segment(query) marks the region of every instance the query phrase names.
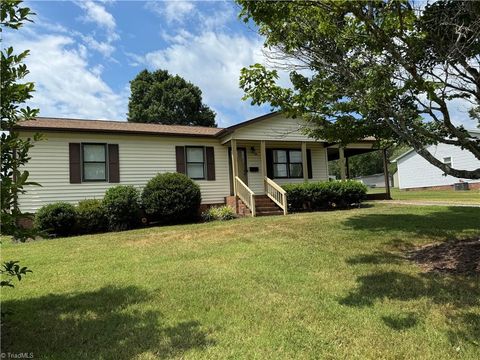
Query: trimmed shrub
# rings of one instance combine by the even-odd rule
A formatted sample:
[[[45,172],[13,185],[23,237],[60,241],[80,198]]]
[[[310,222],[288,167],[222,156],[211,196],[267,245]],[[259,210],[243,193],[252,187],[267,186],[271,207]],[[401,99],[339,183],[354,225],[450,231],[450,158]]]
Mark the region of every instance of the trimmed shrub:
[[[103,205],[108,221],[109,230],[119,231],[136,228],[140,222],[139,192],[136,188],[130,185],[127,186],[123,185],[118,185],[107,190],[103,200]]]
[[[290,211],[303,211],[322,210],[336,208],[347,208],[351,206],[360,204],[366,197],[367,187],[363,184],[357,181],[351,180],[345,181],[337,181],[317,182],[297,184],[288,184],[283,186],[287,193],[288,207]]]
[[[79,233],[84,234],[97,233],[106,231],[108,228],[108,221],[105,209],[101,200],[97,199],[87,199],[79,202],[77,208],[77,228]]]
[[[229,220],[236,218],[235,210],[230,206],[226,205],[225,206],[213,207],[211,207],[207,210],[202,213],[202,219],[205,221],[211,221],[218,220],[222,221]]]
[[[52,204],[46,205],[40,208],[37,212],[35,218],[35,227],[39,230],[51,236],[68,236],[74,234],[77,215],[74,205],[64,202],[58,202]]]
[[[142,203],[147,216],[153,221],[158,221],[162,223],[179,223],[191,221],[197,217],[201,201],[201,194],[199,186],[192,180],[183,174],[177,173],[163,173],[155,176],[145,186],[142,193]]]

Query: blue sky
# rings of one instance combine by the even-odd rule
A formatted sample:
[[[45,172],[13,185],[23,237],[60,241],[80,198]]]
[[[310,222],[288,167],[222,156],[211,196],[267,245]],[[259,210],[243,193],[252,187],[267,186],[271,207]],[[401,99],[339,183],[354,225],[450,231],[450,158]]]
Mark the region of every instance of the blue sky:
[[[178,74],[202,89],[204,102],[216,111],[218,126],[225,127],[267,113],[271,110],[269,106],[251,106],[249,102],[241,100],[243,93],[238,84],[241,68],[258,62],[269,65],[263,53],[263,40],[257,33],[254,24],[244,24],[238,17],[239,8],[233,1],[143,1],[103,0],[49,1],[32,0],[24,2],[38,14],[33,19],[35,23],[26,25],[18,31],[4,32],[4,46],[13,45],[16,51],[30,49],[31,53],[26,62],[31,73],[27,79],[36,83],[36,91],[30,105],[40,108],[40,116],[49,116],[94,119],[126,120],[130,81],[143,69],[166,69],[174,74]],[[458,99],[450,102],[450,111],[455,123],[474,129],[475,123],[468,118],[467,112],[471,105],[464,100]],[[281,73],[281,85],[288,85],[288,77]]]
[[[217,123],[223,127],[269,112],[270,108],[253,106],[247,101],[240,100],[243,94],[238,85],[238,80],[241,68],[257,62],[265,63],[262,51],[263,41],[256,32],[253,24],[245,24],[237,18],[239,9],[235,3],[226,1],[107,1],[26,1],[27,6],[31,7],[37,14],[33,19],[36,23],[26,25],[20,31],[8,32],[4,35],[4,45],[13,45],[16,51],[30,49],[31,53],[26,62],[31,73],[28,79],[36,83],[36,91],[30,105],[40,107],[40,116],[49,116],[119,120],[125,120],[129,93],[129,83],[141,69],[166,69],[181,76],[199,86],[203,92],[204,102],[217,112]]]

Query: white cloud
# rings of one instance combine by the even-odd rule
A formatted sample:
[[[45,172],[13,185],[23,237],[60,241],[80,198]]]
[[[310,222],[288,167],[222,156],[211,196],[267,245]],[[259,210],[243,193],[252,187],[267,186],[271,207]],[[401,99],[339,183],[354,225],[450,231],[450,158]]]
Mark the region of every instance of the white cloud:
[[[107,58],[111,57],[112,53],[115,51],[115,47],[109,42],[106,42],[98,41],[94,38],[92,36],[88,35],[89,36],[84,36],[82,37],[84,41],[88,46],[90,48],[97,51]]]
[[[107,58],[113,60],[111,56],[116,49],[112,43],[120,39],[120,37],[117,32],[117,25],[114,16],[106,10],[106,8],[100,3],[89,0],[85,1],[77,1],[76,3],[80,8],[84,10],[84,15],[80,18],[84,21],[93,23],[105,31],[105,35],[106,41],[101,41],[90,35],[85,36],[81,35],[82,39],[90,49],[97,51]]]
[[[189,34],[189,41],[187,42],[172,37],[173,43],[167,48],[148,53],[141,57],[136,56],[136,61],[144,64],[153,69],[165,69],[174,74],[178,74],[202,89],[204,102],[213,108],[219,115],[217,119],[220,126],[230,125],[232,120],[220,116],[228,111],[249,116],[253,110],[249,103],[241,100],[243,92],[239,87],[240,68],[263,60],[261,39],[223,33],[216,33],[212,31],[207,31],[197,35]]]
[[[14,43],[17,50],[30,49],[30,54],[25,61],[30,72],[26,80],[35,82],[36,91],[28,105],[40,108],[40,116],[76,117],[81,118],[122,120],[126,118],[128,98],[128,90],[126,86],[119,94],[112,90],[101,78],[103,65],[90,66],[87,60],[88,56],[88,49],[82,45],[76,45],[74,38],[64,35],[35,35],[31,32],[24,32],[24,35],[11,34],[7,42]]]
[[[105,7],[93,1],[87,0],[89,1],[81,1],[76,3],[85,11],[85,15],[82,17],[84,21],[94,23],[112,32],[116,27],[116,23],[113,15],[108,12]]]
[[[194,11],[196,7],[192,1],[174,0],[170,1],[155,1],[147,2],[145,6],[147,9],[166,19],[170,23],[175,23],[173,22],[181,23],[185,21],[189,16],[193,15]]]

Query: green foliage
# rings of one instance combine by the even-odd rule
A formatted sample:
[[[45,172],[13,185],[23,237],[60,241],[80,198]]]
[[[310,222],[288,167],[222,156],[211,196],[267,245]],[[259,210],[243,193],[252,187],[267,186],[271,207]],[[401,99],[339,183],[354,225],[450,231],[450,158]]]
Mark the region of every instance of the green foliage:
[[[26,66],[23,62],[28,54],[28,49],[16,55],[12,46],[1,50],[0,104],[1,102],[0,113],[1,131],[0,138],[1,168],[0,172],[1,178],[1,215],[2,233],[11,235],[17,240],[24,241],[28,238],[34,236],[34,232],[19,226],[21,220],[31,218],[31,214],[22,213],[18,206],[18,195],[25,193],[25,186],[40,185],[29,180],[29,172],[21,169],[30,159],[28,152],[33,145],[33,141],[40,140],[40,135],[36,135],[31,138],[21,138],[15,128],[20,121],[31,119],[38,114],[38,109],[32,109],[27,106],[21,108],[21,104],[31,98],[34,87],[33,82],[19,82],[29,74]],[[0,21],[3,28],[19,29],[27,21],[31,21],[28,17],[34,14],[26,7],[21,7],[21,1],[3,1],[0,12]]]
[[[283,186],[287,193],[288,206],[290,211],[299,211],[306,210],[310,211],[331,209],[338,208],[347,208],[361,203],[365,198],[367,191],[367,187],[362,183],[352,180],[345,181],[313,182],[298,184],[288,184]]]
[[[2,276],[2,280],[0,282],[0,287],[14,287],[12,282],[15,277],[20,282],[22,278],[29,272],[33,272],[26,267],[20,267],[19,261],[8,261],[4,262],[0,268],[0,275]],[[8,278],[3,279],[4,275]]]
[[[77,228],[79,233],[83,234],[87,234],[103,232],[108,229],[108,220],[105,209],[101,200],[95,199],[88,199],[79,202],[77,208]]]
[[[140,218],[139,195],[139,191],[134,187],[130,185],[120,185],[109,188],[106,192],[103,201],[103,205],[105,209],[108,220],[109,228],[110,230],[119,231],[136,228],[139,224]]]
[[[414,1],[289,1],[260,1],[236,0],[242,8],[241,16],[245,22],[253,20],[264,37],[273,63],[289,71],[291,85],[281,86],[277,72],[257,63],[241,70],[240,85],[245,93],[244,99],[250,99],[253,104],[269,104],[293,117],[301,116],[309,122],[306,130],[310,136],[331,142],[350,143],[373,135],[384,145],[402,143],[412,147],[428,161],[450,175],[461,178],[480,179],[480,169],[459,169],[448,166],[424,149],[426,145],[441,143],[462,147],[480,160],[480,140],[470,135],[464,128],[453,123],[453,110],[459,105],[451,100],[470,102],[471,128],[480,120],[478,116],[480,73],[478,69],[480,53],[480,2],[443,0],[429,3],[422,12]]]
[[[215,118],[215,112],[211,110],[208,106],[202,103],[202,91],[196,86],[177,75],[173,76],[165,70],[159,70],[152,72],[143,69],[131,82],[131,95],[129,101],[128,121],[138,122],[168,124],[189,125],[216,127]]]
[[[225,205],[225,206],[210,207],[210,208],[202,213],[202,219],[205,221],[213,221],[218,220],[222,221],[235,219],[236,215],[234,209],[230,206]]]
[[[153,221],[159,221],[163,223],[178,223],[190,221],[196,218],[201,201],[201,194],[199,186],[192,180],[183,174],[177,173],[163,173],[156,176],[149,181],[143,189],[142,198],[142,203],[147,214]]]
[[[42,232],[52,236],[62,237],[71,235],[75,233],[75,228],[77,217],[77,213],[74,206],[65,202],[58,202],[51,204],[45,205],[38,210],[35,217],[35,227]]]

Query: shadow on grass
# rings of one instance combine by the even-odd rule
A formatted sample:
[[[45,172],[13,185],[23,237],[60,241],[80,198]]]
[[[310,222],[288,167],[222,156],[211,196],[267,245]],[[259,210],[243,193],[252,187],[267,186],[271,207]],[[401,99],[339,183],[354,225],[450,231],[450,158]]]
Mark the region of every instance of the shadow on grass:
[[[449,321],[450,325],[447,333],[451,343],[456,346],[461,342],[468,342],[480,347],[480,315],[468,311],[480,307],[480,280],[475,277],[446,277],[436,274],[428,273],[417,275],[411,275],[396,271],[377,271],[371,274],[357,277],[358,286],[345,297],[340,300],[340,304],[353,307],[371,307],[378,301],[388,300],[411,301],[427,298],[434,304],[448,306],[445,316]],[[400,331],[415,327],[420,321],[421,314],[410,313],[406,314],[401,313],[382,317],[384,324],[394,330]]]
[[[456,344],[463,342],[466,342],[474,345],[480,348],[480,314],[471,312],[464,312],[450,319],[451,325],[458,328],[455,330],[449,330],[448,335],[451,343]]]
[[[201,324],[196,321],[179,322],[173,326],[165,326],[160,312],[149,310],[138,310],[138,305],[147,301],[149,297],[147,292],[131,285],[123,288],[106,287],[96,291],[75,294],[51,295],[31,299],[7,301],[1,305],[6,309],[13,310],[14,314],[7,318],[6,323],[2,329],[2,351],[14,353],[33,352],[35,358],[68,359],[130,359],[142,353],[151,353],[157,358],[167,358],[177,356],[193,348],[205,348],[215,343],[201,328]]]
[[[399,255],[391,253],[384,251],[377,251],[371,254],[361,254],[350,258],[346,260],[347,264],[353,265],[362,264],[399,264],[405,259]]]
[[[371,213],[363,214],[346,219],[344,225],[355,230],[379,231],[402,231],[420,235],[431,235],[447,237],[455,236],[458,232],[466,230],[476,232],[480,232],[480,209],[476,208],[460,207],[449,207],[447,208],[437,208],[429,212],[415,213],[415,211],[408,207],[408,213]],[[420,206],[417,210],[423,211]]]
[[[478,280],[474,278],[452,277],[447,278],[433,274],[427,274],[413,275],[395,271],[377,271],[375,273],[357,277],[358,287],[340,301],[341,304],[356,307],[373,306],[376,301],[380,301],[386,299],[406,301],[419,299],[426,297],[436,304],[451,304],[457,307],[463,307],[476,306],[480,305],[480,284]]]
[[[406,314],[401,314],[389,316],[383,316],[382,319],[386,325],[395,330],[399,331],[408,329],[416,326],[419,321],[417,315],[413,313],[408,313]]]

